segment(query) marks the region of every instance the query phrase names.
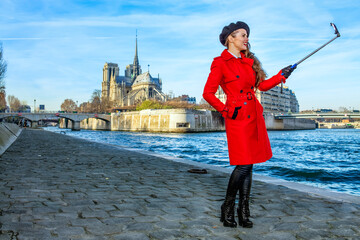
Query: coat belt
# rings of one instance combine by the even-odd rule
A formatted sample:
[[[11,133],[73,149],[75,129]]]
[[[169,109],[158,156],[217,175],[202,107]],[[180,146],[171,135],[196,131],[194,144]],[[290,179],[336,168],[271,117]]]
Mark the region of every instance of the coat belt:
[[[229,101],[234,100],[241,100],[245,98],[245,99],[250,100],[254,99],[255,97],[255,92],[251,89],[244,89],[242,93],[239,93],[235,95],[228,95],[227,98]]]

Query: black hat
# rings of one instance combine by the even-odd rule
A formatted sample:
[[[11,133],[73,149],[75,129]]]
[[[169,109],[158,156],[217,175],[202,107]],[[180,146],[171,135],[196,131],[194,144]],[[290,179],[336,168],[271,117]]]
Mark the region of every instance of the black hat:
[[[220,41],[225,47],[225,43],[227,38],[230,34],[236,30],[241,29],[245,29],[247,32],[248,37],[249,37],[250,31],[249,27],[245,22],[239,21],[235,23],[230,23],[229,25],[224,27],[220,35],[219,36]]]

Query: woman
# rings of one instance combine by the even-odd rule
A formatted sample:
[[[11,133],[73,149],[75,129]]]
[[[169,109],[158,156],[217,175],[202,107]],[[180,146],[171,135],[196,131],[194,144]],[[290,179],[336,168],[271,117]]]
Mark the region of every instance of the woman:
[[[278,74],[265,81],[266,75],[259,61],[250,50],[250,45],[248,39],[250,32],[249,26],[243,22],[239,21],[224,27],[219,37],[221,42],[226,48],[219,57],[214,58],[209,76],[203,92],[204,99],[218,111],[220,112],[225,119],[225,124],[228,143],[228,148],[230,161],[230,165],[236,165],[230,177],[225,199],[221,207],[221,220],[226,227],[237,227],[234,215],[234,210],[236,195],[239,190],[239,206],[237,209],[239,225],[245,227],[250,228],[254,225],[249,219],[250,214],[249,207],[249,200],[252,178],[252,172],[253,164],[264,162],[272,157],[272,153],[263,115],[263,108],[255,96],[255,89],[262,91],[266,91],[285,81],[290,75],[293,70],[291,65],[281,70]],[[227,97],[226,103],[224,105],[215,95],[220,85]]]

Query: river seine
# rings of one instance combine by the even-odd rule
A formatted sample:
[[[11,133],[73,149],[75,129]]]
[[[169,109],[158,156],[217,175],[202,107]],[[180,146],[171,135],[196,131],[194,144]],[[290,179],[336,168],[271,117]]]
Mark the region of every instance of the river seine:
[[[273,158],[264,163],[254,165],[254,173],[260,174],[328,189],[360,196],[360,129],[318,129],[314,130],[290,131],[268,131],[273,153]],[[155,152],[227,168],[229,167],[228,158],[226,136],[225,132],[179,134],[165,133],[149,133],[106,131],[92,131],[88,130],[74,131],[52,127],[43,128],[48,131],[59,132],[63,131],[68,135],[99,142]]]

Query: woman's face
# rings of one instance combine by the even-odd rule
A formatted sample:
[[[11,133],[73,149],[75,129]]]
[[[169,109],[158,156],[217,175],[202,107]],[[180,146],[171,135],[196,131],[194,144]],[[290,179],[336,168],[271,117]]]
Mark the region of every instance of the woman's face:
[[[231,44],[239,51],[243,51],[247,49],[248,39],[247,33],[245,29],[239,29],[233,32],[233,33],[229,35],[229,44]]]

